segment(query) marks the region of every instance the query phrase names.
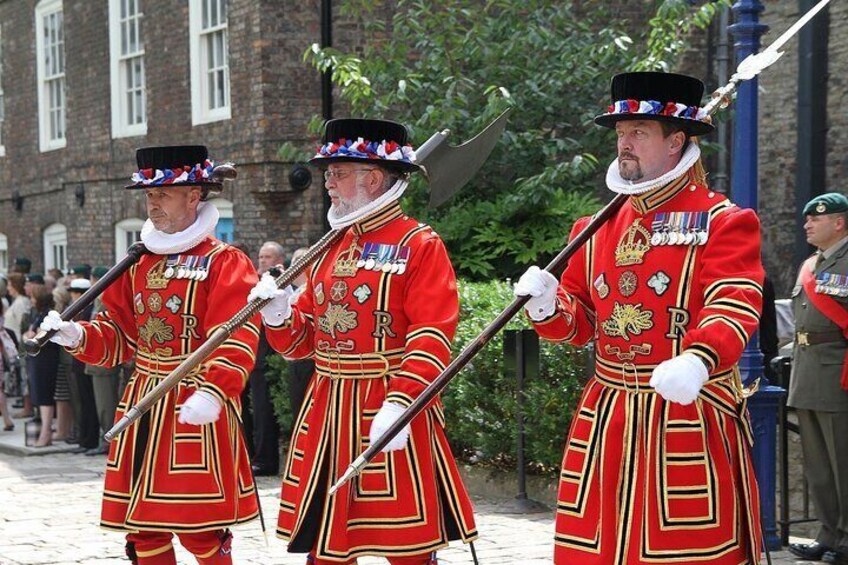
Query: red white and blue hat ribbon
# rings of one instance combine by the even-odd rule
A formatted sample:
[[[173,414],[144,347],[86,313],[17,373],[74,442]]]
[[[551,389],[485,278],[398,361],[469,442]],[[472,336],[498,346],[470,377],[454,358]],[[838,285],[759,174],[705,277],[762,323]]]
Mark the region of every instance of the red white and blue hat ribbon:
[[[606,115],[616,115],[625,114],[659,116],[665,116],[705,122],[708,115],[702,108],[695,106],[689,106],[671,101],[664,104],[655,100],[640,100],[629,99],[616,101],[609,106]]]
[[[199,163],[193,166],[185,166],[180,168],[166,169],[141,169],[134,173],[131,178],[132,182],[139,186],[159,186],[175,184],[183,184],[196,183],[201,184],[218,182],[209,180],[214,169],[214,162],[207,159],[201,164]]]
[[[314,158],[334,158],[345,157],[402,162],[415,165],[415,151],[411,145],[401,145],[393,141],[386,141],[378,142],[366,140],[360,137],[356,140],[342,138],[335,142],[330,142],[320,147]]]

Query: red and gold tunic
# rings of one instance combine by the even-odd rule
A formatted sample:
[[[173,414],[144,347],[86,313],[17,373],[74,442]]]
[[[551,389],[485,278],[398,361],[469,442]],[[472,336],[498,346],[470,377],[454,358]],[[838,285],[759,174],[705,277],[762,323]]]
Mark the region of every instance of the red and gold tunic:
[[[214,530],[255,518],[258,514],[248,455],[239,429],[240,395],[254,364],[259,332],[256,320],[235,331],[212,356],[179,383],[144,416],[111,443],[107,463],[101,520],[102,527],[119,530],[189,532]],[[83,341],[71,353],[85,363],[113,367],[135,357],[136,369],[117,408],[116,421],[195,350],[218,328],[245,305],[247,294],[257,280],[255,269],[243,253],[210,237],[181,255],[145,255],[103,293],[104,311],[91,323],[83,323]],[[224,405],[220,418],[214,424],[199,426],[178,423],[177,416],[182,403],[198,388],[214,394]]]
[[[723,565],[760,562],[760,533],[757,485],[749,451],[751,436],[736,365],[751,334],[757,329],[762,298],[763,269],[761,265],[759,223],[754,211],[741,209],[694,180],[690,173],[656,190],[634,197],[572,258],[561,279],[556,312],[549,319],[533,324],[542,338],[580,345],[595,340],[596,366],[572,420],[563,459],[556,520],[555,563],[589,565],[633,565],[674,562]],[[666,401],[648,385],[653,369],[661,362],[688,351],[702,358],[709,368],[709,380],[694,403],[686,406]],[[589,219],[584,217],[573,227],[572,238],[584,228]]]
[[[266,330],[269,344],[289,359],[315,358],[316,368],[296,424],[284,472],[277,534],[289,542],[289,552],[315,551],[319,559],[344,561],[364,555],[416,555],[444,547],[452,538],[468,541],[476,537],[472,507],[446,440],[442,407],[439,401],[412,422],[410,439],[405,449],[378,455],[360,474],[328,499],[327,489],[369,444],[370,423],[386,399],[407,406],[447,365],[458,317],[458,298],[454,272],[443,244],[429,227],[405,216],[396,203],[354,225],[317,261],[293,307],[293,315],[283,326]]]

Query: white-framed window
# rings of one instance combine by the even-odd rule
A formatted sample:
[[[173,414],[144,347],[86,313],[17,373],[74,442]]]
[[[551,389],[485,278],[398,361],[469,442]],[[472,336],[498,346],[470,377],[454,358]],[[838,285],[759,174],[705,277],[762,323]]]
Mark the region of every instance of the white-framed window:
[[[189,18],[192,104],[192,121],[193,125],[228,119],[231,117],[228,54],[228,0],[189,0]]]
[[[219,219],[215,231],[215,237],[221,241],[228,243],[232,243],[234,238],[234,207],[232,202],[224,198],[216,198],[208,201],[218,209],[219,215]]]
[[[63,224],[55,223],[45,228],[43,236],[45,273],[53,268],[60,269],[63,273],[67,273],[67,229]]]
[[[5,116],[5,103],[3,87],[3,74],[4,69],[3,56],[3,39],[2,26],[0,26],[0,157],[5,156],[5,149],[3,135]]]
[[[113,138],[143,135],[147,134],[146,109],[146,85],[144,65],[144,44],[142,36],[142,25],[143,15],[140,0],[109,0],[109,12],[111,80],[112,132]]]
[[[39,126],[40,152],[66,147],[65,122],[66,99],[65,84],[65,63],[63,15],[62,0],[43,0],[35,7],[35,27],[36,35]]]
[[[115,253],[116,263],[125,257],[127,249],[134,243],[141,240],[141,230],[145,220],[137,218],[130,218],[119,221],[115,225]]]
[[[7,273],[9,264],[8,261],[8,237],[4,234],[0,233],[0,273]]]

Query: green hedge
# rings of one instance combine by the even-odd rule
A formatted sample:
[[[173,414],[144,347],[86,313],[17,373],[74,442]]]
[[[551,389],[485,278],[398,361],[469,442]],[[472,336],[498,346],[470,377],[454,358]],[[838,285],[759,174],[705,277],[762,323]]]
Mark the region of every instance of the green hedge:
[[[503,340],[500,332],[448,386],[442,396],[445,407],[448,435],[457,456],[468,461],[507,466],[514,465],[516,446],[516,382],[513,374],[505,375],[503,368]],[[559,469],[564,441],[572,413],[581,391],[586,362],[585,351],[565,345],[542,342],[540,354],[541,365],[539,378],[525,382],[525,457],[529,468],[541,473]],[[511,283],[501,281],[477,283],[461,280],[459,284],[461,309],[459,325],[454,343],[454,355],[478,335],[503,309],[512,299]],[[271,381],[276,412],[283,430],[291,430],[291,417],[287,387],[288,380],[285,360],[276,355],[270,362],[269,377]],[[508,330],[530,327],[520,314],[508,326]]]

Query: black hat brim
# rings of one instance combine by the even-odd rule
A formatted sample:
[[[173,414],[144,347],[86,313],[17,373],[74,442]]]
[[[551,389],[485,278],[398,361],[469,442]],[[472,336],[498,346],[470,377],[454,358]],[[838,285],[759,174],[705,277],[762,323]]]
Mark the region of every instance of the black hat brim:
[[[667,123],[679,127],[690,136],[700,136],[712,133],[715,129],[714,125],[701,121],[671,116],[667,116],[647,114],[627,113],[629,114],[604,114],[594,118],[594,122],[600,126],[614,129],[618,122],[627,120],[632,121],[658,121]]]

